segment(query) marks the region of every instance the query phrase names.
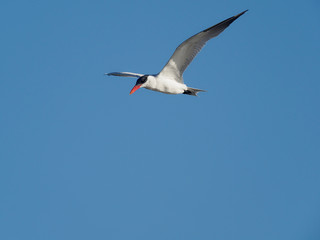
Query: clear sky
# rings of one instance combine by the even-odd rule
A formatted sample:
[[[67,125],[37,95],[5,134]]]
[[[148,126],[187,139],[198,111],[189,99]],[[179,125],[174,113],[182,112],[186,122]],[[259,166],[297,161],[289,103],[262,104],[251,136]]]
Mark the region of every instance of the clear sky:
[[[312,240],[320,239],[320,96],[320,4],[318,0],[290,1],[269,0],[265,1],[214,1],[210,0],[182,1],[163,0],[159,1],[5,1],[0,4],[1,47],[0,88],[0,159],[0,239],[7,240],[134,239],[143,240],[184,239],[265,240],[269,239]],[[198,97],[183,95],[167,95],[142,89],[129,96],[136,79],[103,76],[104,72],[127,71],[142,73],[158,73],[182,41],[196,33],[246,9],[250,9],[217,38],[211,40],[195,59],[184,74],[185,81],[189,86],[207,90]]]

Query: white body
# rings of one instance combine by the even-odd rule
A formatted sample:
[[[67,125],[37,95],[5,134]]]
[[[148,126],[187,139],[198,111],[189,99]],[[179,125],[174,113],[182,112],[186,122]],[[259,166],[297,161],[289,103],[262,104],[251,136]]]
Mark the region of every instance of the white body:
[[[171,78],[163,77],[159,74],[154,76],[149,74],[147,82],[143,84],[140,86],[150,90],[157,91],[168,94],[181,94],[189,88],[184,84],[179,82],[178,82]]]

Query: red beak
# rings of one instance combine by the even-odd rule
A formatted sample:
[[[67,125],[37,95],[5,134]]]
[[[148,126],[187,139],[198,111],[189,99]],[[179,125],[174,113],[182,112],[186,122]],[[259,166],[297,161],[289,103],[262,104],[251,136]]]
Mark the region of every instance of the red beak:
[[[133,93],[141,87],[141,84],[137,84],[139,85],[135,85],[130,92],[130,95]]]

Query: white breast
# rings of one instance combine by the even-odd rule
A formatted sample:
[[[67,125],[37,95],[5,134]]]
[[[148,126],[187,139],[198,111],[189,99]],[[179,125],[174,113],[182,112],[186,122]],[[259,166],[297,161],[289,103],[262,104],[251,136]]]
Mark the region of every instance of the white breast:
[[[178,82],[172,79],[161,77],[158,75],[156,76],[148,76],[148,81],[147,81],[145,86],[142,87],[144,87],[151,90],[158,91],[163,93],[172,94],[182,94],[186,89],[187,91],[187,87],[185,84],[181,83]]]

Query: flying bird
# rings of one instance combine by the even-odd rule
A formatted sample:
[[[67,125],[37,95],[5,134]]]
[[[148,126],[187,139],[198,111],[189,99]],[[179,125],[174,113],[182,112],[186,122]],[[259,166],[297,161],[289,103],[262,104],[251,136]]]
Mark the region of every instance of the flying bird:
[[[157,74],[152,75],[127,72],[114,72],[108,73],[105,75],[112,76],[131,77],[138,78],[135,85],[130,92],[130,95],[140,88],[143,88],[168,94],[184,94],[196,96],[198,92],[204,92],[205,90],[198,89],[189,87],[183,83],[183,73],[208,40],[209,40],[217,36],[226,29],[229,25],[246,12],[249,10],[246,10],[215,25],[202,31],[186,40],[179,45],[163,69]]]

